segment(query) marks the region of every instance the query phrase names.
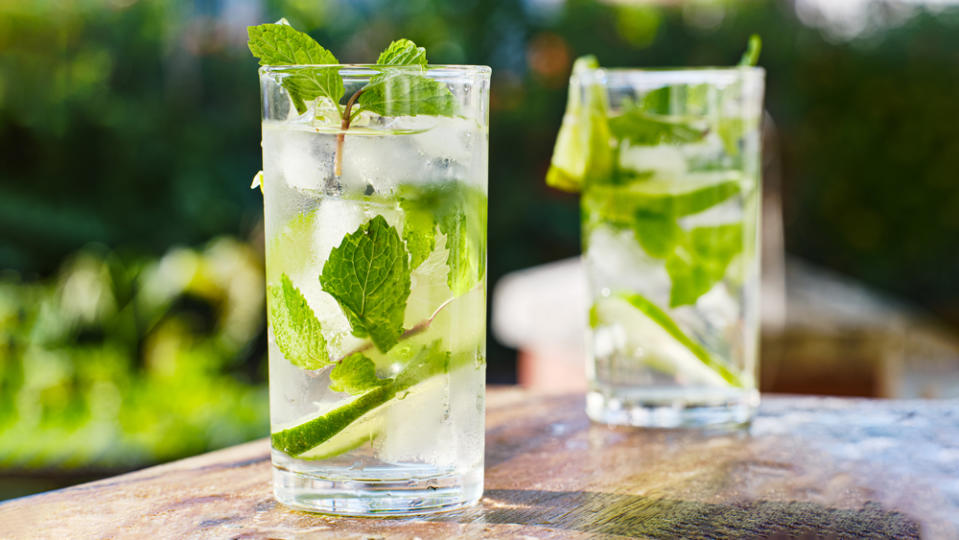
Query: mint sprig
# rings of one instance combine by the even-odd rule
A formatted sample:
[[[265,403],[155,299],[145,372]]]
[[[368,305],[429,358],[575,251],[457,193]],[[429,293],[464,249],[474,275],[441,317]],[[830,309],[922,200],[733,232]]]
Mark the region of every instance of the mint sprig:
[[[396,229],[388,224],[382,216],[378,215],[352,233],[345,236],[340,245],[332,249],[319,278],[323,290],[335,298],[350,322],[354,335],[358,337],[369,337],[380,351],[385,352],[394,346],[404,331],[403,322],[406,303],[410,293],[411,281],[408,253]]]
[[[293,29],[284,19],[277,23],[248,27],[249,47],[254,56],[259,58],[260,65],[290,66],[281,81],[298,113],[302,114],[308,111],[308,104],[320,98],[329,100],[340,110],[340,130],[338,134],[334,170],[336,176],[342,175],[342,156],[345,134],[360,112],[366,111],[383,116],[409,116],[424,115],[451,116],[455,114],[456,104],[454,97],[446,85],[424,75],[428,63],[425,49],[406,39],[395,40],[378,56],[377,65],[383,67],[383,72],[373,76],[367,84],[355,91],[344,105],[340,103],[346,93],[338,66],[317,66],[323,64],[338,64],[336,57],[307,34]]]

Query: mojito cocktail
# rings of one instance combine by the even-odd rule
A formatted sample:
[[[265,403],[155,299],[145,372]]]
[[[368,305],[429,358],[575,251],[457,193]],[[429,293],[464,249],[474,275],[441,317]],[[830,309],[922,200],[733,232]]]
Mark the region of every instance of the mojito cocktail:
[[[548,181],[555,186],[580,189],[584,256],[590,291],[587,412],[592,419],[606,423],[664,427],[747,422],[759,401],[756,386],[759,303],[759,131],[764,72],[757,68],[666,70],[600,69],[592,59],[581,59],[571,79],[569,105]]]
[[[263,103],[262,135],[269,340],[269,376],[275,494],[281,502],[303,509],[349,515],[411,515],[451,509],[476,502],[482,494],[484,433],[488,68],[468,66],[427,67],[424,50],[402,39],[382,54],[377,65],[345,66],[308,58],[318,65],[270,65],[260,68]],[[254,47],[255,31],[292,33],[279,24],[251,28],[251,48],[261,59],[278,40],[267,34],[261,48]]]

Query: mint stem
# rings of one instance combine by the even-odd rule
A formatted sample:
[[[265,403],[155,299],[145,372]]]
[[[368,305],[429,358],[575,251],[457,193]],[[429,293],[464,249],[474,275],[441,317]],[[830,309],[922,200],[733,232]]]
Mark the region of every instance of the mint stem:
[[[442,310],[452,302],[455,298],[449,298],[434,311],[431,316],[418,323],[405,331],[398,339],[400,341],[410,338],[425,331]],[[374,344],[372,341],[367,341],[342,356],[333,362],[334,365],[340,363],[347,358],[355,354],[361,353],[372,348]],[[317,370],[312,370],[312,374],[317,374],[326,368],[325,367]]]
[[[346,105],[342,116],[341,129],[337,136],[337,145],[335,155],[335,176],[339,177],[342,173],[342,154],[345,137],[345,133],[349,128],[353,118],[351,114],[351,109],[365,89],[365,87],[356,91],[349,99]]]

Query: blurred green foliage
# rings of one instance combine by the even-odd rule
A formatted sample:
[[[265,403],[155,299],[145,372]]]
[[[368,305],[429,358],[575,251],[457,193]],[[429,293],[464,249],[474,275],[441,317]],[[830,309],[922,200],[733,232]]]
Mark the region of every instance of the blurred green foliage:
[[[130,464],[176,457],[264,433],[267,413],[262,373],[265,345],[258,257],[237,242],[223,240],[195,252],[171,246],[201,245],[219,234],[245,239],[261,219],[260,193],[248,190],[250,177],[260,166],[257,64],[245,47],[245,25],[286,18],[348,61],[368,61],[392,39],[403,35],[428,48],[431,62],[489,64],[494,70],[491,96],[489,270],[491,287],[505,272],[579,253],[579,199],[546,188],[543,179],[565,104],[567,79],[573,57],[592,52],[606,66],[729,65],[737,61],[749,35],[758,31],[765,40],[760,64],[767,69],[767,105],[778,134],[789,250],[925,305],[959,324],[959,254],[959,193],[954,180],[959,164],[959,67],[959,7],[901,12],[876,1],[874,19],[888,24],[845,42],[801,22],[791,1],[627,3],[586,0],[266,0],[262,2],[237,0],[0,0],[0,268],[5,269],[0,295],[0,466]],[[490,342],[491,379],[509,381],[512,353]]]
[[[214,240],[203,250],[175,248],[156,261],[124,260],[91,247],[68,259],[59,273],[46,281],[27,283],[9,277],[0,281],[0,465],[17,468],[79,467],[110,470],[170,459],[241,442],[268,434],[268,416],[264,374],[244,362],[254,349],[255,341],[263,336],[263,278],[259,255],[244,244],[231,239]]]

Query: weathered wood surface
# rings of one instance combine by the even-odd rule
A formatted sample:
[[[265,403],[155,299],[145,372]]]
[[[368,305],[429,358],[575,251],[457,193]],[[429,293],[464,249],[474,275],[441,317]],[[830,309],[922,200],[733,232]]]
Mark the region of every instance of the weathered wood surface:
[[[479,507],[426,519],[344,519],[292,511],[273,500],[267,442],[263,440],[105,480],[0,504],[0,538],[478,538],[755,537],[759,536],[959,538],[959,402],[887,401],[807,398],[765,397],[760,415],[748,432],[718,433],[610,428],[590,424],[584,415],[582,396],[532,394],[516,389],[491,389],[488,396],[486,493]]]

